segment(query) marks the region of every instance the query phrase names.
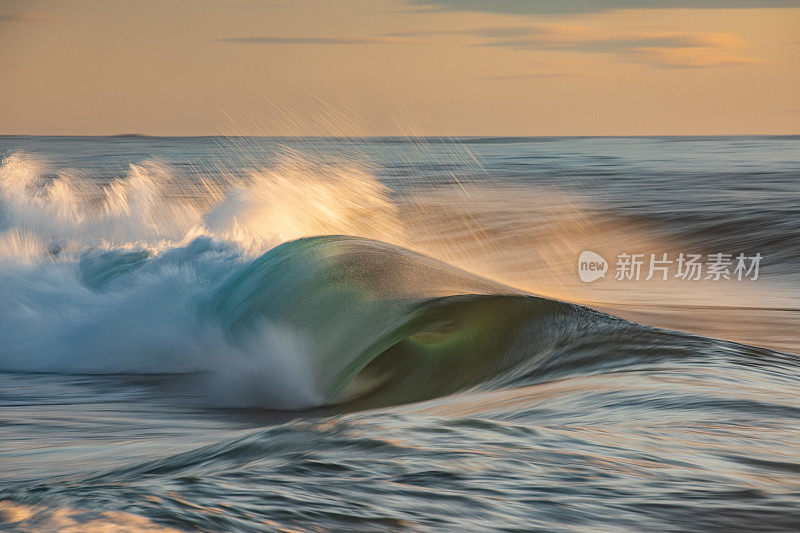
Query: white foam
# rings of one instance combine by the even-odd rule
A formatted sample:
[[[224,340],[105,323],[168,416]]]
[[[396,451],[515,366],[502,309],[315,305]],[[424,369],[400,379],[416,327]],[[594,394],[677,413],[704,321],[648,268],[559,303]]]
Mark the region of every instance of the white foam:
[[[199,373],[194,383],[206,402],[221,406],[296,408],[318,404],[324,400],[314,388],[302,334],[283,324],[266,324],[232,344],[205,307],[215,284],[273,246],[303,236],[333,233],[383,235],[396,231],[391,204],[386,200],[384,188],[359,168],[325,166],[289,158],[273,168],[254,170],[238,180],[224,175],[216,185],[176,178],[168,166],[154,161],[131,166],[127,175],[102,187],[78,175],[52,175],[44,161],[19,153],[6,157],[0,165],[0,365],[1,371],[80,373]]]

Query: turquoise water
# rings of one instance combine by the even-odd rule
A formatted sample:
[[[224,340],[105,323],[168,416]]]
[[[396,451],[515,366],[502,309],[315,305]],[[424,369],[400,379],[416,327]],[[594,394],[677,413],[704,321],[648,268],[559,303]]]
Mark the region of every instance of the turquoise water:
[[[0,522],[4,529],[27,531],[122,529],[228,531],[298,530],[397,531],[793,530],[800,521],[799,275],[800,137],[439,139],[94,138],[0,137],[0,383]],[[760,274],[756,280],[616,280],[614,261],[622,253],[762,254]],[[578,279],[577,260],[582,250],[593,250],[611,263],[607,277],[589,284]]]

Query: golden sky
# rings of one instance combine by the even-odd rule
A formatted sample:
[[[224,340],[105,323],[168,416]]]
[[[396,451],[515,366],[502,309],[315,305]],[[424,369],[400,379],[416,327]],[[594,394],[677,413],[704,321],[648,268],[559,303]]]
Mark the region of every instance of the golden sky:
[[[0,134],[109,134],[198,135],[223,133],[277,135],[554,135],[693,134],[800,134],[800,0],[599,0],[272,0],[50,0],[30,1],[0,0]]]

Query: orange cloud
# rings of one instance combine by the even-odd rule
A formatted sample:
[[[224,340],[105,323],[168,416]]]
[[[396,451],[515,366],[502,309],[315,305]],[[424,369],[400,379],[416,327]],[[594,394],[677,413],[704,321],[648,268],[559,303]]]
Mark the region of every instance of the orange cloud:
[[[632,60],[658,67],[671,68],[695,68],[729,66],[764,64],[763,60],[757,58],[730,52],[724,49],[709,47],[693,47],[691,48],[648,48],[632,49],[629,53]]]
[[[616,55],[622,61],[642,63],[657,67],[692,68],[757,64],[763,61],[743,53],[748,44],[736,35],[723,33],[637,33],[610,36],[600,35],[587,26],[559,24],[534,24],[524,25],[485,27],[462,30],[425,31],[387,34],[393,37],[412,37],[433,43],[438,38],[444,36],[461,38],[455,44],[470,46],[497,47],[524,50],[544,50],[610,54]]]
[[[603,1],[569,0],[405,0],[412,5],[430,6],[447,11],[461,11],[484,12],[518,16],[541,15],[564,15],[590,13],[629,9],[672,9],[676,8],[693,9],[736,9],[800,7],[800,0],[664,0],[657,2],[650,0],[625,0]]]
[[[39,15],[31,14],[18,14],[0,13],[0,23],[7,22],[25,22],[36,21],[45,19],[45,17]]]

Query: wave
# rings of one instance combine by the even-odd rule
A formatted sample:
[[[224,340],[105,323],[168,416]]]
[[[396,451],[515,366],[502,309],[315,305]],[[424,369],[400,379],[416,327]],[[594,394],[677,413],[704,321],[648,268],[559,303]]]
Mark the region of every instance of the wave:
[[[335,404],[345,408],[361,408],[425,400],[477,386],[495,388],[656,363],[690,353],[694,346],[686,335],[647,328],[573,304],[534,296],[485,280],[416,253],[381,242],[348,236],[328,236],[299,239],[276,247],[254,260],[243,260],[224,245],[205,237],[152,258],[145,252],[86,252],[79,264],[79,283],[65,302],[61,278],[57,285],[29,284],[23,297],[49,303],[4,321],[0,333],[5,349],[0,368],[5,371],[104,374],[184,374],[180,383],[207,404],[219,407],[257,407],[298,409]],[[19,298],[4,299],[3,316],[10,318],[9,302],[21,303]],[[61,290],[61,301],[52,297]]]
[[[132,166],[128,175],[103,186],[69,174],[51,174],[42,163],[21,153],[8,156],[0,167],[0,371],[81,374],[171,374],[179,376],[168,389],[212,406],[300,409],[326,405],[355,408],[411,402],[438,397],[474,387],[502,388],[581,373],[605,372],[697,356],[697,344],[720,342],[641,326],[583,307],[512,288],[386,241],[403,241],[403,231],[386,190],[363,170],[287,160],[268,170],[251,171],[244,177],[223,176],[215,183],[175,179],[166,166],[155,162]]]

